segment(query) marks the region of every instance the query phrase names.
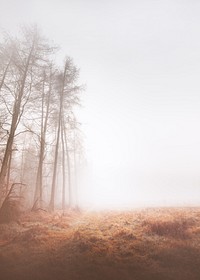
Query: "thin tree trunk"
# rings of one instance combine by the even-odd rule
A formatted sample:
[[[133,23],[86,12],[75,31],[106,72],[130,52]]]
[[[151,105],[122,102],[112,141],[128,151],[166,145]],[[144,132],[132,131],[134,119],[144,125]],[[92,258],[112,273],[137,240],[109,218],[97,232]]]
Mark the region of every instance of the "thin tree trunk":
[[[5,195],[7,195],[9,190],[10,175],[11,169],[12,154],[11,152],[9,159],[8,168],[7,176],[6,189]]]
[[[62,173],[63,177],[62,188],[62,208],[64,212],[65,210],[66,204],[65,200],[66,192],[66,180],[65,167],[66,169],[65,164],[65,151],[64,134],[64,126],[63,119],[62,117],[61,129],[61,133],[62,149]]]
[[[41,130],[40,147],[39,160],[36,179],[35,193],[34,197],[34,201],[33,205],[35,205],[37,200],[38,200],[40,208],[41,206],[42,208],[43,194],[43,169],[44,159],[46,140],[46,136],[48,120],[49,116],[50,104],[52,88],[51,82],[52,83],[51,78],[52,80],[52,72],[50,75],[49,89],[47,99],[46,109],[45,120],[44,117],[44,93],[45,95],[44,86],[44,81],[43,84],[42,103],[42,109],[41,126]],[[43,123],[44,121],[44,125]]]
[[[20,184],[21,182],[20,191],[20,196],[22,196],[22,185],[24,181],[25,168],[24,159],[24,154],[26,139],[26,135],[24,139],[22,154],[21,159],[21,163],[20,178]]]
[[[74,140],[73,138],[74,142],[73,144],[74,146],[73,154],[74,168],[74,190],[75,202],[75,206],[78,207],[77,202],[78,201],[77,196],[78,189],[77,178],[77,171],[76,156],[76,142],[75,127],[74,130]]]
[[[12,152],[12,148],[14,140],[15,134],[19,121],[20,117],[21,109],[22,97],[23,99],[25,85],[31,58],[34,47],[34,40],[28,57],[26,63],[23,77],[22,78],[21,86],[19,92],[19,93],[15,100],[13,108],[13,112],[11,126],[9,135],[4,155],[1,168],[0,175],[0,190],[1,192],[5,184],[5,180],[8,169],[8,165],[10,156]],[[3,197],[1,195],[0,200],[1,201]]]
[[[40,139],[40,145],[39,160],[37,172],[36,178],[36,182],[34,200],[34,205],[36,204],[36,200],[39,204],[39,207],[41,207],[42,199],[42,186],[43,166],[44,148],[45,143],[44,136],[44,93],[45,95],[44,91],[45,79],[43,80],[42,99],[42,109],[41,120]]]
[[[57,132],[57,137],[55,151],[54,164],[53,175],[52,182],[51,193],[51,197],[49,207],[50,211],[54,211],[55,205],[55,195],[56,179],[57,172],[58,158],[59,145],[60,139],[60,132],[61,128],[60,119],[60,115],[59,118]]]
[[[61,127],[61,123],[63,107],[64,91],[65,79],[67,70],[67,66],[65,63],[65,67],[63,75],[62,86],[60,94],[60,100],[59,109],[58,122],[57,135],[55,151],[54,164],[53,175],[52,180],[51,193],[51,197],[49,205],[49,209],[50,211],[54,211],[55,203],[55,197],[56,179],[57,172],[58,156],[59,145],[60,139]]]
[[[71,180],[71,164],[69,152],[68,143],[66,129],[64,126],[64,131],[65,143],[66,151],[67,163],[68,179],[68,185],[69,201],[69,207],[71,207],[72,203],[72,195]]]
[[[7,65],[2,78],[0,85],[0,92],[2,88],[3,87],[6,76],[11,62],[12,58],[12,55]]]

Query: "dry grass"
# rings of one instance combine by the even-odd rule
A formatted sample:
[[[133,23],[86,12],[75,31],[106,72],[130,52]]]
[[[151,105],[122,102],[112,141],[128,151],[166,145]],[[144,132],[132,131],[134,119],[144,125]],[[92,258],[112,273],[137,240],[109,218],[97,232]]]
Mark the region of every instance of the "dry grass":
[[[7,200],[3,205],[0,210],[0,224],[3,223],[8,223],[13,221],[17,221],[19,219],[21,212],[20,206],[18,201]]]
[[[200,209],[148,209],[126,212],[85,213],[69,212],[64,215],[59,211],[51,215],[43,211],[25,214],[20,220],[20,224],[0,225],[0,279],[16,280],[21,279],[40,280],[62,280],[66,279],[73,280],[158,280],[199,280],[200,270]]]
[[[189,237],[188,229],[194,224],[192,223],[186,219],[178,219],[180,220],[164,221],[160,220],[150,221],[145,221],[144,224],[147,228],[148,233],[151,234],[151,233],[156,234],[160,236],[171,237],[176,238],[180,238],[184,239]]]
[[[9,192],[8,193],[4,199],[0,208],[0,224],[3,223],[8,223],[14,221],[18,221],[19,218],[22,212],[23,198],[20,194],[21,191],[20,190],[19,186],[21,186],[21,184],[14,183],[10,188]]]

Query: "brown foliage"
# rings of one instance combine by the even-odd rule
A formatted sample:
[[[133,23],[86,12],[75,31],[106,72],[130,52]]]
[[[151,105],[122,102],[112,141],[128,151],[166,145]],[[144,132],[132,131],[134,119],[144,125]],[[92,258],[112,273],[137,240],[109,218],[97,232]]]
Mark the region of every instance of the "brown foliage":
[[[21,212],[20,210],[20,206],[18,201],[15,201],[7,200],[3,205],[0,210],[0,223],[8,223],[12,221],[17,221],[19,217]]]
[[[44,211],[39,211],[23,214],[20,219],[20,224],[10,224],[0,225],[0,279],[28,279],[33,280],[37,279],[50,280],[59,279],[82,280],[123,280],[170,280],[198,280],[200,273],[200,209],[145,209],[136,211],[124,212],[83,213],[67,212],[63,215],[62,211],[51,214]]]
[[[18,221],[19,218],[22,210],[22,198],[19,194],[19,185],[22,185],[20,184],[12,184],[12,185],[7,195],[4,200],[0,209],[0,223],[8,223],[14,221]]]
[[[163,236],[177,238],[185,238],[189,237],[188,230],[188,229],[191,225],[191,223],[189,221],[185,220],[174,220],[170,221],[154,220],[156,221],[151,221],[147,222],[147,220],[144,224],[148,226],[148,232],[151,233],[158,234],[156,235]]]

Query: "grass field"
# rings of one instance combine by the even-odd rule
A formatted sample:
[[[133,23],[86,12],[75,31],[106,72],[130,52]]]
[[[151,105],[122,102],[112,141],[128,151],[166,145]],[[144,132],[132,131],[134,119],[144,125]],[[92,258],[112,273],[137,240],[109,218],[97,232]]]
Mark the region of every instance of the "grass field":
[[[0,224],[0,279],[5,280],[65,280],[168,280],[200,280],[200,208],[151,208],[122,212],[85,212],[79,213],[71,211],[64,214],[57,212],[51,215],[43,211],[25,214],[21,217],[18,223]]]

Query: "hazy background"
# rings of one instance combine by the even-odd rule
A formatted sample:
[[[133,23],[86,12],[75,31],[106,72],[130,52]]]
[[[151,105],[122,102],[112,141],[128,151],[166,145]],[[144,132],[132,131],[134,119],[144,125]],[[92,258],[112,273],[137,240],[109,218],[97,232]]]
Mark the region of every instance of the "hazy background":
[[[87,159],[87,165],[82,175],[80,190],[79,194],[82,202],[86,205],[104,207],[113,206],[120,207],[146,205],[188,205],[200,203],[200,15],[200,1],[194,0],[187,1],[181,0],[134,0],[130,1],[126,0],[81,0],[0,0],[0,22],[1,32],[8,30],[15,34],[21,25],[25,23],[37,23],[46,37],[50,38],[57,44],[61,46],[60,57],[61,62],[65,54],[73,57],[75,63],[81,70],[80,81],[87,84],[87,89],[82,98],[83,104],[80,114],[85,140],[85,148]]]

